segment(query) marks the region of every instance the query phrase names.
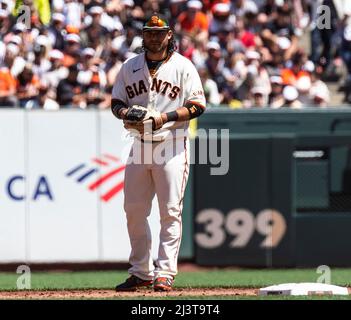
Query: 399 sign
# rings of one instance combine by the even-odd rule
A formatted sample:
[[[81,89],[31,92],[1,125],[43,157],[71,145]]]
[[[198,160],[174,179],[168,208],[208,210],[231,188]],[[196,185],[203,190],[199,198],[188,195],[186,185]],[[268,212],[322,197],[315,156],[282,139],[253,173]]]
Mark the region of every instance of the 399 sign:
[[[195,233],[195,242],[201,247],[208,249],[216,248],[223,245],[228,236],[233,239],[229,242],[229,248],[244,248],[249,242],[256,231],[265,238],[260,242],[259,247],[263,249],[276,247],[280,243],[286,232],[286,222],[283,216],[279,211],[272,209],[265,209],[259,212],[256,216],[247,209],[236,209],[232,210],[226,215],[218,209],[207,208],[199,212],[196,217],[196,224],[203,225],[202,232]]]

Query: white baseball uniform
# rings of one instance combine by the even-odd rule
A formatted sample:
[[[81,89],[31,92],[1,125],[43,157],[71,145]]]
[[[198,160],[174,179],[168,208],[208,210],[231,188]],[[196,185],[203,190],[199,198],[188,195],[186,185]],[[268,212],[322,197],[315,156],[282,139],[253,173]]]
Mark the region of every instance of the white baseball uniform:
[[[161,129],[154,132],[154,139],[162,142],[144,143],[138,139],[134,141],[125,172],[125,201],[124,206],[127,216],[128,229],[132,250],[130,257],[131,267],[128,272],[147,281],[159,276],[171,277],[177,275],[177,262],[182,232],[181,213],[185,187],[188,179],[190,153],[189,149],[188,132],[189,121],[179,122],[167,122]],[[124,62],[115,82],[112,93],[112,99],[122,100],[127,106],[139,105],[162,112],[171,112],[182,106],[188,101],[205,107],[206,103],[202,85],[197,70],[191,61],[174,51],[162,64],[152,78],[150,74],[144,52]],[[147,218],[150,213],[152,200],[156,193],[159,205],[161,226],[159,251],[155,270],[151,254],[151,236]],[[151,156],[152,160],[146,162],[144,158],[147,154]]]

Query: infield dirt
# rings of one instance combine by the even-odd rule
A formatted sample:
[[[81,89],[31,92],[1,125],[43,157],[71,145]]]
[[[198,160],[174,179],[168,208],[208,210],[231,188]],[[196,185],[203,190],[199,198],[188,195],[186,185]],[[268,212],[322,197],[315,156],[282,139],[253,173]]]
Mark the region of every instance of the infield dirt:
[[[175,297],[198,296],[242,296],[256,296],[258,292],[258,289],[246,288],[176,288],[170,292],[155,292],[150,289],[141,289],[135,292],[117,292],[113,290],[51,290],[49,291],[43,290],[5,291],[0,292],[0,299],[90,299],[119,298],[148,297],[152,298],[163,297]]]

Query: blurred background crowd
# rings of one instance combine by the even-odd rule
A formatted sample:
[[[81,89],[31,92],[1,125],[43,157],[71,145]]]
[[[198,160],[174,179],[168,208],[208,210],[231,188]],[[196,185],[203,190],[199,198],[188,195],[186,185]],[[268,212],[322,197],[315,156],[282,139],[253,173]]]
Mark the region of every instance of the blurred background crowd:
[[[0,107],[42,108],[52,110],[68,107],[109,109],[112,87],[123,61],[142,51],[142,26],[146,17],[156,11],[165,14],[175,32],[179,52],[191,60],[196,65],[202,80],[209,105],[214,106],[222,104],[232,108],[268,107],[273,108],[315,106],[323,107],[331,105],[334,92],[330,92],[330,83],[336,83],[343,96],[342,103],[351,104],[351,1],[335,0],[244,0],[200,1],[166,0],[162,1],[114,0],[0,0]]]

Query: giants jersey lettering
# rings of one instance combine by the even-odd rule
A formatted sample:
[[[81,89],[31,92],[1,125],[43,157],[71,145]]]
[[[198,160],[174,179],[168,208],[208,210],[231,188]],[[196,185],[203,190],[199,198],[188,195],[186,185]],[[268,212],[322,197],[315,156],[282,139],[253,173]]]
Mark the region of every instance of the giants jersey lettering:
[[[204,107],[206,106],[206,102],[202,85],[200,78],[196,69],[192,62],[178,53],[174,52],[169,59],[164,62],[158,69],[153,77],[151,77],[145,58],[145,54],[142,53],[124,62],[117,76],[112,92],[112,98],[123,101],[127,106],[140,105],[149,108],[153,108],[161,112],[168,112],[173,111],[182,106],[188,101],[192,101]],[[155,136],[162,136],[166,138],[170,131],[177,129],[188,129],[189,121],[183,122],[168,122],[159,130],[155,132]]]
[[[157,91],[155,92],[160,93],[163,95],[167,95],[171,100],[175,100],[180,91],[179,87],[161,79],[157,79],[155,76],[152,80],[151,91]],[[126,88],[125,88],[129,99],[133,99],[136,96],[140,95],[144,93],[147,93],[147,85],[144,80],[139,80],[139,83],[134,83],[131,85],[127,85]]]

